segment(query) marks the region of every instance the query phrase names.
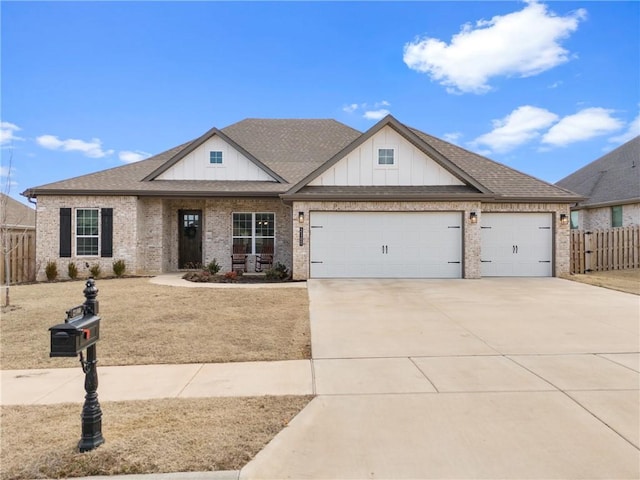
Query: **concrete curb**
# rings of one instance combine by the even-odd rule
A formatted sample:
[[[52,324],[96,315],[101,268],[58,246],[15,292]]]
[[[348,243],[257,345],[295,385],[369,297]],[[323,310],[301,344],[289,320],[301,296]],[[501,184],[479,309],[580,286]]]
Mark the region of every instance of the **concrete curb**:
[[[239,480],[240,470],[227,470],[225,471],[201,472],[188,472],[148,474],[117,475],[111,476],[100,476],[82,477],[74,478],[74,480]]]

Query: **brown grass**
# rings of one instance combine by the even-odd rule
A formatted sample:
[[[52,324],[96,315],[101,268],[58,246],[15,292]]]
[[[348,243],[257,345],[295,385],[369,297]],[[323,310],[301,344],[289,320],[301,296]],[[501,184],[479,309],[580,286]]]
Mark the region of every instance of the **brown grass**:
[[[120,279],[98,280],[101,323],[101,337],[97,349],[100,365],[126,365],[286,360],[310,358],[310,338],[307,289],[289,288],[250,289],[184,288],[151,284],[147,278]],[[0,363],[3,369],[19,369],[76,367],[74,359],[49,359],[50,340],[48,328],[64,321],[66,310],[83,302],[84,281],[16,285],[11,287],[11,308],[4,310],[0,322]]]
[[[241,468],[258,452],[309,402],[311,397],[253,397],[247,398],[176,399],[129,402],[107,402],[102,405],[104,445],[88,453],[77,453],[77,443],[81,434],[79,416],[81,407],[78,403],[50,406],[3,406],[1,412],[2,427],[0,477],[5,480],[17,480],[43,478],[63,478],[83,476],[193,471],[236,470]]]
[[[586,274],[575,274],[563,277],[570,280],[611,289],[634,294],[640,296],[640,269],[631,269],[627,270],[622,270],[602,272],[593,272]]]

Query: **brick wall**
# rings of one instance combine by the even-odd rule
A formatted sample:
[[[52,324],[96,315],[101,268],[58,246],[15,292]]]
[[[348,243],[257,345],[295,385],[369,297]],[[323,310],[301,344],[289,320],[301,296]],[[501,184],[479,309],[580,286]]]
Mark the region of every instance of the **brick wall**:
[[[580,210],[583,221],[579,226],[580,229],[591,230],[612,228],[611,221],[611,206],[585,209]],[[640,225],[640,203],[622,205],[622,225],[623,227]]]
[[[68,264],[74,262],[78,268],[79,276],[88,276],[89,270],[86,265],[92,266],[96,264],[100,265],[103,276],[113,274],[112,265],[115,260],[125,260],[127,272],[136,272],[138,268],[138,258],[137,249],[138,243],[137,212],[136,197],[127,196],[39,196],[37,203],[36,228],[36,258],[37,280],[45,280],[45,266],[50,261],[57,262],[59,278],[68,278]],[[99,256],[77,256],[75,245],[75,212],[76,208],[113,208],[113,256],[109,258],[103,258]],[[68,258],[59,258],[60,238],[59,240],[60,208],[72,208],[72,256]]]

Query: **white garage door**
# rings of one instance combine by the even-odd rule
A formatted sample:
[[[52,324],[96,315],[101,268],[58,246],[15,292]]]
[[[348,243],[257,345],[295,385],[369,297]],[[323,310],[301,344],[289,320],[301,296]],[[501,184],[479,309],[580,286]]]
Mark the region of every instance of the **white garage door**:
[[[462,274],[462,213],[456,212],[310,212],[310,277],[318,278],[460,278]]]
[[[524,276],[543,277],[552,275],[552,214],[542,213],[481,213],[481,276]]]

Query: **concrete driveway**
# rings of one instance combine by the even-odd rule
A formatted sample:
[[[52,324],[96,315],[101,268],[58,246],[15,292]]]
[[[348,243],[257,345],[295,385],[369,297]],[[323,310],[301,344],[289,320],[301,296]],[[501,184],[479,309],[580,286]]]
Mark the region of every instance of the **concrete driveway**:
[[[448,479],[507,478],[577,478],[640,479],[640,300],[637,296],[557,279],[416,280],[313,280],[309,282],[315,398],[241,473],[241,478],[288,478],[347,479],[362,478]]]

